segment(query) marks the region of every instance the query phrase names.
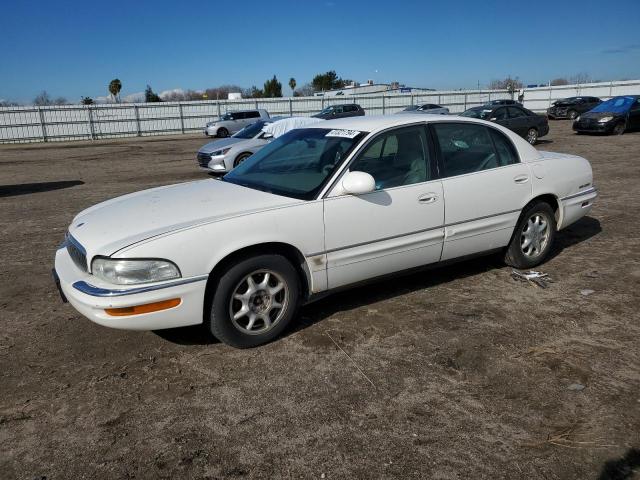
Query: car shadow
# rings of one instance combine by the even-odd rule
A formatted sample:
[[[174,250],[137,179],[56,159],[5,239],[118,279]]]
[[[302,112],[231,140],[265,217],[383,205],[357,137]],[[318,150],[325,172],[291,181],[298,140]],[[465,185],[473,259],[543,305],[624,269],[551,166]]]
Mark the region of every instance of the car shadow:
[[[553,140],[547,139],[538,139],[535,146],[541,145],[545,145],[553,143]]]
[[[615,460],[610,460],[605,463],[598,477],[598,480],[630,480],[634,477],[634,473],[640,466],[640,450],[635,448],[630,448],[623,457]]]
[[[410,293],[505,267],[501,253],[472,258],[460,262],[427,267],[407,273],[402,273],[381,279],[373,280],[361,285],[335,292],[302,307],[297,318],[282,336],[287,336],[307,328],[338,312],[351,310]],[[550,259],[556,257],[565,249],[589,239],[601,232],[600,221],[591,217],[584,217],[579,221],[557,234],[555,246],[551,252]],[[156,335],[172,343],[182,345],[205,345],[221,343],[201,325],[193,326],[153,331]]]
[[[84,182],[79,180],[69,180],[65,181],[30,183],[10,185],[0,185],[0,197],[7,197],[37,193],[45,192],[68,188],[84,184]]]

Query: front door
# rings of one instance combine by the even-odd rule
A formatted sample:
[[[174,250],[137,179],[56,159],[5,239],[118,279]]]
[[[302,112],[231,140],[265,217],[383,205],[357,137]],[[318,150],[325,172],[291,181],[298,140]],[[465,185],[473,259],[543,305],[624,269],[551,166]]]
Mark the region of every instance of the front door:
[[[443,254],[442,261],[504,247],[508,244],[522,209],[531,195],[531,181],[529,167],[519,161],[517,152],[510,139],[498,129],[474,123],[449,122],[433,124],[433,130],[439,150],[440,168],[446,205]]]
[[[436,179],[432,145],[429,145],[426,127],[420,124],[383,132],[369,142],[349,167],[349,171],[363,171],[372,175],[376,183],[376,191],[362,195],[343,194],[339,182],[325,200],[325,246],[327,254],[327,272],[329,289],[370,278],[438,261],[441,254],[443,238],[444,205],[441,181]]]

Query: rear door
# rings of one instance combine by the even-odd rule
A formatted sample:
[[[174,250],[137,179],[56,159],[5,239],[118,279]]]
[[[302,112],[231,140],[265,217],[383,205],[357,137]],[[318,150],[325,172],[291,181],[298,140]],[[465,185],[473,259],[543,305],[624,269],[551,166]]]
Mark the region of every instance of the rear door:
[[[508,116],[509,116],[510,129],[518,134],[523,137],[525,137],[529,129],[532,125],[531,119],[525,111],[518,107],[514,106],[507,107]]]
[[[637,98],[631,107],[629,113],[628,128],[637,130],[640,129],[640,98]]]
[[[508,116],[506,107],[500,107],[493,111],[490,115],[489,119],[507,128],[511,129],[511,122]]]
[[[444,122],[431,124],[437,148],[439,166],[445,202],[445,235],[442,260],[447,260],[503,247],[508,244],[521,211],[531,195],[531,182],[529,168],[526,164],[520,163],[517,151],[509,138],[495,128],[469,122]]]

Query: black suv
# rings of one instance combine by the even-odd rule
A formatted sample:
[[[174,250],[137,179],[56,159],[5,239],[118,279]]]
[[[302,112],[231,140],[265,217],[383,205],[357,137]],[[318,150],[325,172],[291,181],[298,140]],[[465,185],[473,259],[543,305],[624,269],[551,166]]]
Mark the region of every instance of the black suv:
[[[330,119],[344,118],[347,117],[361,116],[365,115],[365,111],[360,105],[356,104],[339,104],[335,105],[326,106],[322,111],[317,114],[313,115],[313,117],[329,120]]]
[[[583,96],[579,97],[571,97],[558,100],[547,110],[548,118],[555,119],[567,118],[573,120],[581,114],[590,110],[602,102],[602,100],[596,97],[590,97]]]

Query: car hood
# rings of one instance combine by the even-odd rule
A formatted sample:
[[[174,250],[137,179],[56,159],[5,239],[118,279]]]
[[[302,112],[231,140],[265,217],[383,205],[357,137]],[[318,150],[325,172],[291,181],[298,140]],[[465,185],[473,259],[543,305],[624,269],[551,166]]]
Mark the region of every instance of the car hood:
[[[244,139],[229,137],[223,139],[208,143],[203,146],[199,149],[199,153],[211,153],[215,151],[235,145],[248,139]]]
[[[236,216],[302,202],[301,200],[276,195],[218,180],[209,179],[198,181],[161,187],[134,193],[106,201],[84,210],[75,217],[68,231],[86,250],[89,259],[96,255],[111,255],[125,247],[144,240],[167,233]]]
[[[596,112],[590,111],[581,115],[580,118],[594,119],[598,119],[609,116],[618,117],[616,116],[624,115],[623,113],[615,112]]]

